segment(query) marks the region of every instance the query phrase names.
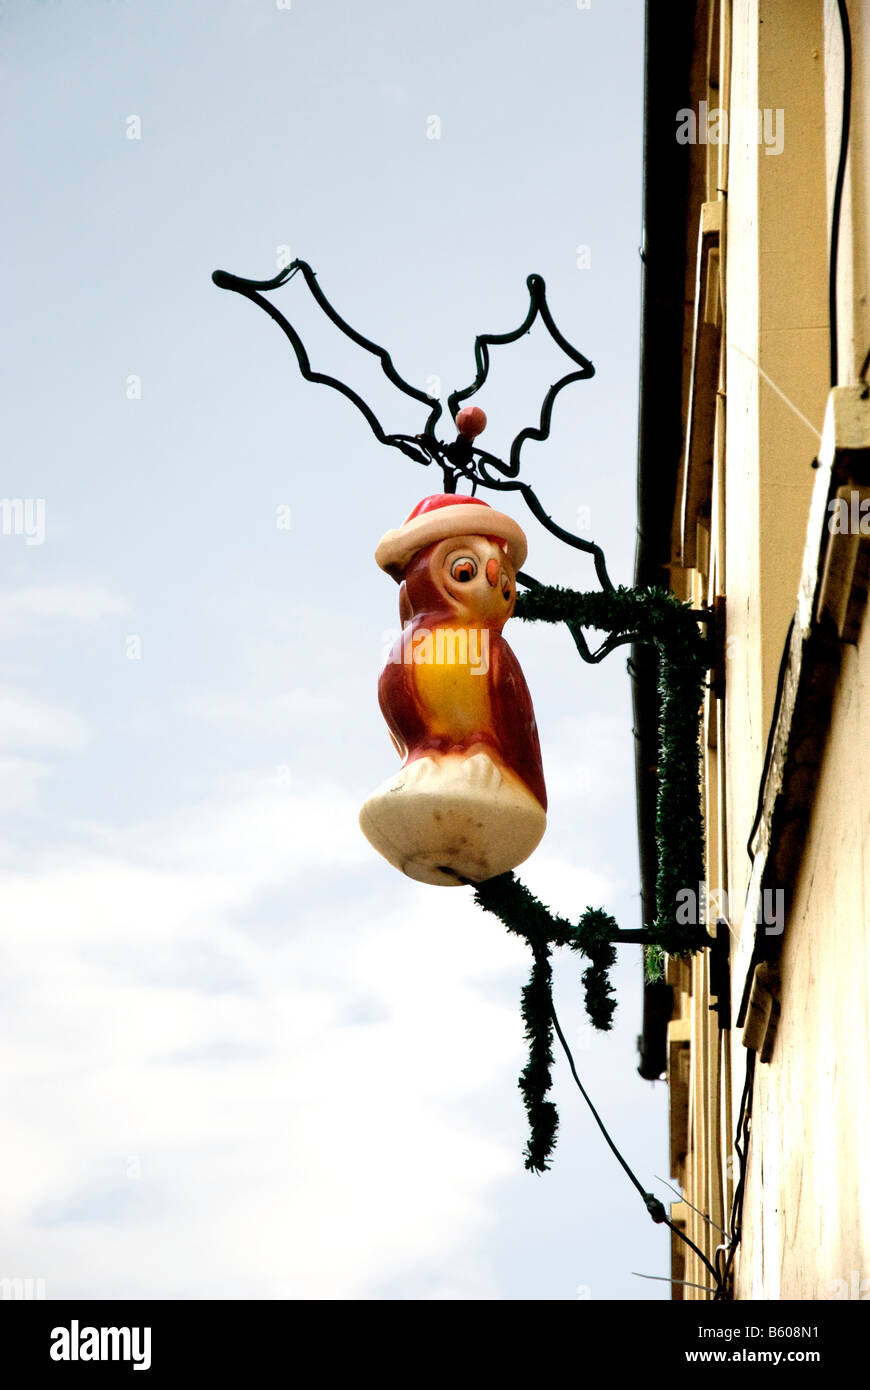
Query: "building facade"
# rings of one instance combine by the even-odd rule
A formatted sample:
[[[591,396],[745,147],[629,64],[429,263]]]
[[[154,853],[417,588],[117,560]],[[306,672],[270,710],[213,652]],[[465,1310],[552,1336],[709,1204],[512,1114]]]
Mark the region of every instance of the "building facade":
[[[705,923],[718,948],[667,962],[665,982],[647,989],[640,1071],[669,1080],[671,1174],[686,1196],[670,1212],[737,1299],[870,1298],[870,1186],[863,1179],[870,1144],[870,625],[865,614],[870,553],[870,313],[868,274],[870,170],[870,8],[851,0],[695,0],[666,7],[648,5],[644,274],[637,583],[661,582],[709,616],[717,654],[704,702],[701,758],[707,882],[687,887],[675,909]],[[634,667],[639,816],[645,907],[653,894],[656,696],[650,658],[638,651]],[[673,1298],[710,1299],[715,1284],[703,1261],[674,1236],[672,1252]]]

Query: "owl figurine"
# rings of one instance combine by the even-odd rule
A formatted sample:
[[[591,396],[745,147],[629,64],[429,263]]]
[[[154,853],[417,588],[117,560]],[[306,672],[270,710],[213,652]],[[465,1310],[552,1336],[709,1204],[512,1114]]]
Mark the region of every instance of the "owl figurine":
[[[446,494],[427,497],[415,507],[400,528],[386,532],[376,549],[376,563],[400,584],[399,604],[402,632],[389,653],[378,683],[379,703],[403,767],[371,795],[361,810],[360,825],[370,843],[392,864],[414,879],[442,886],[481,882],[523,862],[534,850],[545,831],[547,802],[536,723],[530,697],[519,663],[501,633],[516,603],[516,574],[527,556],[526,536],[514,520],[476,497]]]

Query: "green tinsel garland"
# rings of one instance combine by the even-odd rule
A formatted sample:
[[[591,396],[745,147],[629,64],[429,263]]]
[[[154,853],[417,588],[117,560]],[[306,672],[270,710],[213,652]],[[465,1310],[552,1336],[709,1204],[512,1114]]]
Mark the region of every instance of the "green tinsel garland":
[[[601,909],[588,908],[576,926],[566,919],[554,916],[510,871],[479,884],[475,890],[475,901],[498,917],[509,930],[526,939],[535,957],[530,980],[522,994],[522,1014],[530,1056],[519,1082],[529,1120],[530,1138],[525,1154],[526,1169],[541,1172],[549,1168],[547,1160],[555,1144],[558,1121],[557,1107],[545,1098],[551,1087],[553,1009],[551,986],[550,946],[567,946],[584,954],[591,962],[582,975],[587,1013],[597,1029],[610,1030],[615,1006],[608,970],[616,961],[616,950],[610,939],[617,928],[615,920]]]
[[[684,956],[698,948],[698,927],[680,925],[674,918],[678,891],[701,882],[704,875],[704,846],[700,799],[700,724],[705,674],[711,663],[709,645],[689,607],[663,588],[627,589],[581,593],[552,586],[538,586],[518,599],[515,616],[530,621],[565,622],[569,629],[588,627],[656,645],[660,660],[659,787],[656,820],[658,860],[655,921],[646,927],[645,961],[648,980],[660,977],[664,953]],[[610,1030],[615,1004],[608,971],[615,961],[616,921],[602,909],[587,909],[576,925],[552,913],[509,872],[476,886],[475,900],[528,942],[535,959],[530,980],[522,994],[522,1012],[530,1056],[519,1082],[529,1119],[530,1139],[524,1156],[527,1170],[547,1171],[558,1128],[557,1107],[546,1098],[551,1086],[553,1011],[550,948],[556,944],[580,951],[591,963],[582,975],[587,1013],[595,1029]]]

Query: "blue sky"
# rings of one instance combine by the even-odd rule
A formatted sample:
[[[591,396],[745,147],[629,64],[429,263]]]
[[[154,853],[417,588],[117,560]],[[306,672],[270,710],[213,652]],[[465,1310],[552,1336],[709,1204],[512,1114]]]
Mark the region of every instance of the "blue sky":
[[[518,995],[527,975],[526,950],[457,891],[415,885],[378,859],[357,828],[358,806],[396,767],[376,698],[377,669],[398,622],[396,587],[373,563],[374,546],[441,478],[377,444],[349,403],[300,379],[285,339],[259,310],[211,285],[214,268],[267,279],[289,249],[314,265],[327,296],[419,386],[439,377],[443,395],[472,379],[474,334],[513,329],[527,310],[526,275],[543,274],[558,326],[595,363],[597,375],[559,397],[550,442],[525,448],[524,473],[553,517],[603,544],[614,580],[630,583],[634,542],[641,215],[642,3],[419,5],[214,0],[181,4],[12,0],[1,8],[4,124],[5,497],[45,500],[45,539],[2,535],[0,781],[3,899],[2,1042],[4,1277],[45,1278],[48,1296],[604,1299],[665,1298],[667,1289],[630,1273],[668,1274],[669,1240],[651,1224],[557,1061],[561,1135],[552,1172],[535,1178],[521,1167],[526,1124],[516,1080],[524,1059]],[[572,917],[600,902],[626,927],[640,924],[630,703],[624,656],[585,668],[565,632],[512,624],[508,631],[534,698],[551,801],[548,835],[520,875],[552,907]],[[619,958],[617,1028],[605,1038],[584,1028],[577,961],[556,960],[557,1005],[586,1084],[643,1180],[667,1174],[665,1090],[636,1076],[641,967],[634,947]],[[530,419],[565,361],[541,331],[494,357],[483,446],[498,453]],[[426,412],[410,409],[313,314],[298,276],[275,300],[302,330],[316,368],[348,375],[395,429],[421,429]],[[545,534],[518,503],[504,502],[528,532],[530,573],[547,582],[593,588],[592,565]]]

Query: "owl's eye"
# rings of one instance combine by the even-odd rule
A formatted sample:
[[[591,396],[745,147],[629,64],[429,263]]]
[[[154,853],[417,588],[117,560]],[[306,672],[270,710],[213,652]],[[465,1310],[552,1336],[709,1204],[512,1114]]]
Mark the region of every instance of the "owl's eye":
[[[471,581],[477,574],[477,564],[475,560],[469,557],[464,557],[454,561],[451,566],[450,572],[453,579],[460,583],[465,583]]]

